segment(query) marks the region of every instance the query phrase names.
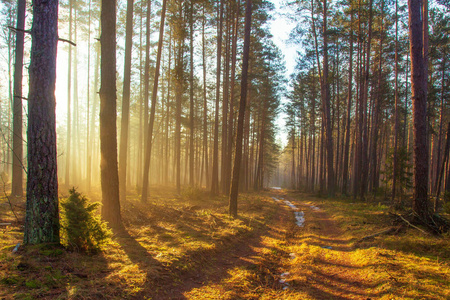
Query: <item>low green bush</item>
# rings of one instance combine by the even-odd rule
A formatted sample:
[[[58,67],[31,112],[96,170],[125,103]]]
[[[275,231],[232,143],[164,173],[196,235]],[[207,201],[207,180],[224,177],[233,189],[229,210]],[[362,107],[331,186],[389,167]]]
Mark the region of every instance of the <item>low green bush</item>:
[[[69,192],[70,194],[68,198],[61,201],[61,242],[68,250],[90,253],[98,252],[103,244],[104,245],[108,241],[111,235],[111,232],[108,228],[106,223],[102,221],[97,212],[100,203],[90,203],[88,199],[73,188]]]

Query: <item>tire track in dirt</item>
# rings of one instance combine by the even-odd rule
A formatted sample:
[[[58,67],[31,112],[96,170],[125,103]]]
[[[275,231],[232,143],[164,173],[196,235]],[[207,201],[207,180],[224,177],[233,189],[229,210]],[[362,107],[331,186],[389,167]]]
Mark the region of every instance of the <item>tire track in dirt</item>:
[[[211,253],[206,253],[207,257],[203,257],[203,263],[197,267],[187,272],[177,272],[178,279],[167,282],[161,282],[157,284],[165,287],[155,290],[152,294],[152,299],[198,299],[195,292],[202,294],[201,290],[213,286],[220,289],[224,287],[223,281],[230,277],[229,271],[235,268],[242,268],[250,270],[258,270],[258,276],[259,284],[264,285],[268,285],[272,288],[276,288],[280,289],[282,286],[279,282],[279,271],[282,257],[288,254],[279,252],[276,256],[268,255],[272,250],[265,240],[272,239],[283,241],[287,241],[292,235],[292,219],[291,212],[285,207],[276,207],[270,222],[266,222],[263,226],[257,227],[254,231],[229,241],[229,244],[221,247]],[[202,295],[208,299],[223,299],[223,289],[222,294],[206,296]],[[175,270],[168,270],[169,273]]]
[[[355,261],[355,247],[352,239],[346,238],[337,221],[326,211],[318,205],[320,209],[315,209],[318,199],[305,194],[295,198],[283,194],[280,196],[290,201],[305,212],[305,223],[303,228],[298,228],[295,233],[295,237],[290,241],[295,257],[286,271],[290,273],[289,281],[290,285],[289,293],[299,299],[370,299],[379,295],[373,291],[376,285],[372,283],[364,275],[365,268],[371,268]]]

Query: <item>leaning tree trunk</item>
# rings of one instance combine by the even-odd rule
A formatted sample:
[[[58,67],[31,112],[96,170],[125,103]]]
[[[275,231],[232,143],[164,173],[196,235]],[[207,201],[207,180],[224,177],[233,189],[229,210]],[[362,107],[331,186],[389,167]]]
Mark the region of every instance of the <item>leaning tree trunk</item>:
[[[27,141],[28,151],[28,169],[26,215],[24,237],[24,244],[59,243],[59,227],[58,192],[57,164],[56,137],[55,92],[57,43],[58,39],[57,27],[58,19],[58,0],[33,0],[32,45],[29,72],[28,121]]]
[[[411,64],[411,84],[413,107],[414,145],[414,185],[413,210],[417,218],[423,222],[427,222],[430,218],[430,210],[428,198],[428,158],[427,135],[427,126],[426,122],[427,116],[427,105],[426,82],[423,77],[426,76],[424,61],[423,40],[422,32],[423,18],[421,11],[421,0],[408,0],[409,12],[409,26],[410,42]]]
[[[101,26],[102,30],[100,39],[101,47],[101,77],[100,100],[100,128],[101,158],[101,176],[102,198],[102,217],[113,228],[120,228],[122,225],[121,220],[119,196],[118,161],[117,160],[117,140],[116,117],[116,31],[116,1],[102,0],[101,19]]]
[[[14,76],[14,88],[13,95],[14,93],[13,108],[13,155],[12,178],[12,183],[11,192],[12,196],[23,196],[23,157],[22,116],[22,84],[23,64],[24,42],[24,32],[23,32],[25,24],[26,0],[18,0],[17,15],[17,23],[15,55]]]

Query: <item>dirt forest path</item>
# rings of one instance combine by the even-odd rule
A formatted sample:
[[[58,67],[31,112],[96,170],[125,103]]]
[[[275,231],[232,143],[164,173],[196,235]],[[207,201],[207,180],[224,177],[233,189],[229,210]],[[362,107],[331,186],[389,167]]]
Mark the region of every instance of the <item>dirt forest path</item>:
[[[185,273],[180,272],[178,280],[171,282],[158,292],[153,295],[151,299],[239,299],[243,296],[249,299],[258,299],[263,289],[269,288],[278,290],[283,287],[279,282],[280,266],[283,256],[287,256],[285,252],[280,252],[278,248],[285,244],[294,227],[292,213],[288,207],[280,206],[272,212],[270,224],[260,226],[253,232],[236,239],[230,240],[228,246],[208,255],[204,265],[199,269]],[[256,276],[247,279],[256,287],[254,291],[247,291],[245,285],[250,283],[244,277],[250,274],[245,270],[251,270]]]
[[[228,247],[211,255],[203,267],[191,272],[180,274],[179,280],[169,283],[166,288],[153,295],[152,299],[369,299],[377,294],[370,290],[372,285],[360,275],[358,264],[346,263],[346,256],[353,256],[353,241],[344,237],[342,231],[328,213],[321,208],[317,198],[304,198],[300,199],[288,197],[283,190],[273,190],[268,194],[276,205],[272,220],[249,235],[234,241]],[[294,214],[295,210],[284,202],[286,200],[296,207],[296,211],[303,211],[305,222],[302,227],[297,226]]]

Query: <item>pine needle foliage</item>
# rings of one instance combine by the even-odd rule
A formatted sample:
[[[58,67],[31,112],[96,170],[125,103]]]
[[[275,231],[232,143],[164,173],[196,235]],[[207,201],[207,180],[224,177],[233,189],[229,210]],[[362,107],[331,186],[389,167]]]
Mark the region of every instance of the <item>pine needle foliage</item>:
[[[61,201],[61,241],[69,250],[87,253],[95,253],[100,251],[102,245],[106,244],[111,235],[111,231],[107,228],[107,223],[103,222],[97,212],[100,203],[90,203],[88,198],[77,192],[75,188],[72,188],[69,192],[70,194],[68,198]]]

